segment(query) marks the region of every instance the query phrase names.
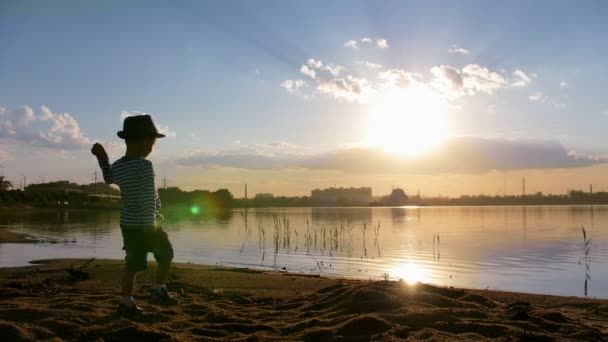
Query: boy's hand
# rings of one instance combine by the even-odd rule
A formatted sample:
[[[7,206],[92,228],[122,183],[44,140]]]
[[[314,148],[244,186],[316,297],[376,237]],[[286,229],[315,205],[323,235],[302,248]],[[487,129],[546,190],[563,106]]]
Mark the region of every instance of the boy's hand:
[[[94,155],[99,159],[101,160],[105,160],[107,161],[109,159],[107,154],[104,148],[101,144],[97,143],[96,143],[92,146],[91,153]]]

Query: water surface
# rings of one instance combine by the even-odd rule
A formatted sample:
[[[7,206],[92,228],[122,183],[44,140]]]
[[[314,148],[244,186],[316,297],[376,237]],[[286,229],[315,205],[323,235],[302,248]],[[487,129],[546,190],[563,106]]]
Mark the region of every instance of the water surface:
[[[608,298],[608,206],[526,206],[520,207],[428,207],[380,208],[285,208],[234,210],[215,217],[176,212],[167,213],[166,229],[169,233],[176,253],[176,261],[269,269],[286,269],[293,272],[316,273],[374,279],[385,277],[460,287],[486,288],[537,293]],[[118,225],[119,213],[110,211],[47,212],[0,213],[0,228],[31,234],[46,242],[34,244],[0,244],[0,267],[25,265],[28,261],[36,259],[70,257],[123,258],[122,239]],[[585,254],[582,226],[591,240],[589,254]]]

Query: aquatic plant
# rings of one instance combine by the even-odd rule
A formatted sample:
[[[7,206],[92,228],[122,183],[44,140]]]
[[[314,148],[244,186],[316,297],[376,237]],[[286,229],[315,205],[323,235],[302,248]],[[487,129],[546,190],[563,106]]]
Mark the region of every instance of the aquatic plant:
[[[587,233],[584,227],[582,227],[583,240],[584,244],[584,257],[583,259],[585,263],[585,272],[584,291],[584,295],[587,296],[588,294],[588,284],[591,280],[591,277],[590,272],[591,274],[589,263],[590,263],[591,241],[591,237],[587,238]]]
[[[440,260],[440,239],[439,234],[434,234],[433,237],[433,260]]]
[[[375,241],[377,241],[379,236],[381,224],[379,220],[378,223],[378,225],[373,227],[374,231]]]
[[[279,250],[280,246],[281,225],[280,218],[279,220],[278,214],[274,213],[273,214],[273,237],[274,253],[277,254]]]
[[[265,250],[265,230],[263,225],[261,219],[258,222],[258,244],[260,249]]]

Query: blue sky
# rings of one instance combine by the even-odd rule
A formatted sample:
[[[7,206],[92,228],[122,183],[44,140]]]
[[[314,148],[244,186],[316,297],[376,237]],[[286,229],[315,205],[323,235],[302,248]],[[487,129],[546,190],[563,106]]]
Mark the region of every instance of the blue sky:
[[[605,76],[608,72],[605,13],[608,5],[601,1],[576,4],[571,2],[403,1],[316,1],[298,2],[272,1],[155,1],[53,2],[3,1],[0,5],[0,107],[4,108],[0,136],[0,155],[9,178],[27,174],[31,179],[64,177],[84,182],[95,167],[87,154],[86,144],[97,139],[106,143],[116,159],[122,150],[114,134],[121,128],[121,112],[146,112],[171,133],[151,158],[157,165],[157,175],[172,173],[172,183],[181,186],[234,187],[245,181],[257,182],[280,173],[286,180],[274,189],[275,193],[306,192],[300,177],[291,175],[297,168],[311,187],[337,183],[355,173],[352,183],[386,184],[421,171],[413,167],[390,168],[390,177],[368,172],[362,177],[358,168],[316,167],[309,161],[327,158],[354,146],[370,147],[365,139],[370,112],[389,86],[386,71],[397,70],[422,86],[440,90],[449,105],[449,140],[466,136],[503,141],[509,146],[517,145],[522,156],[535,147],[529,141],[562,146],[566,154],[573,150],[587,160],[572,162],[567,155],[550,157],[546,168],[559,169],[601,168],[608,140],[604,132],[608,126],[608,104],[605,98]],[[490,165],[474,172],[525,170],[527,163],[518,161],[514,166]],[[472,82],[487,77],[499,77],[495,86]],[[40,165],[57,158],[68,161],[38,170]],[[297,89],[284,87],[286,79],[306,84]],[[24,105],[32,110],[30,119],[16,123],[27,116]],[[327,66],[344,68],[333,76]],[[314,79],[300,70],[316,70]],[[544,163],[530,163],[529,168],[537,170]],[[69,113],[71,127],[60,113]],[[338,85],[350,87],[347,95]],[[454,173],[448,167],[440,173]]]

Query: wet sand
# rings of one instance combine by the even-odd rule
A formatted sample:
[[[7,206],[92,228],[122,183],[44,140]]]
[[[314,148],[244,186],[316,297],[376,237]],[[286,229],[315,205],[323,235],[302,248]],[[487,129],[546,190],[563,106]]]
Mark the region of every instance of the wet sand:
[[[173,266],[169,288],[181,301],[180,306],[164,307],[147,303],[147,290],[154,282],[154,264],[139,276],[136,299],[146,312],[131,319],[118,316],[115,312],[118,295],[118,281],[124,264],[122,260],[90,260],[86,267],[79,269],[88,260],[51,260],[26,267],[0,269],[0,335],[4,341],[66,340],[111,341],[222,341],[230,340],[269,341],[467,340],[538,341],[571,340],[603,341],[608,339],[608,300],[603,300],[490,291],[446,288],[422,284],[409,285],[405,282],[352,280],[235,268],[181,264]]]
[[[19,233],[14,232],[3,229],[0,229],[0,243],[33,243],[38,241],[38,240],[31,236],[27,234]]]

